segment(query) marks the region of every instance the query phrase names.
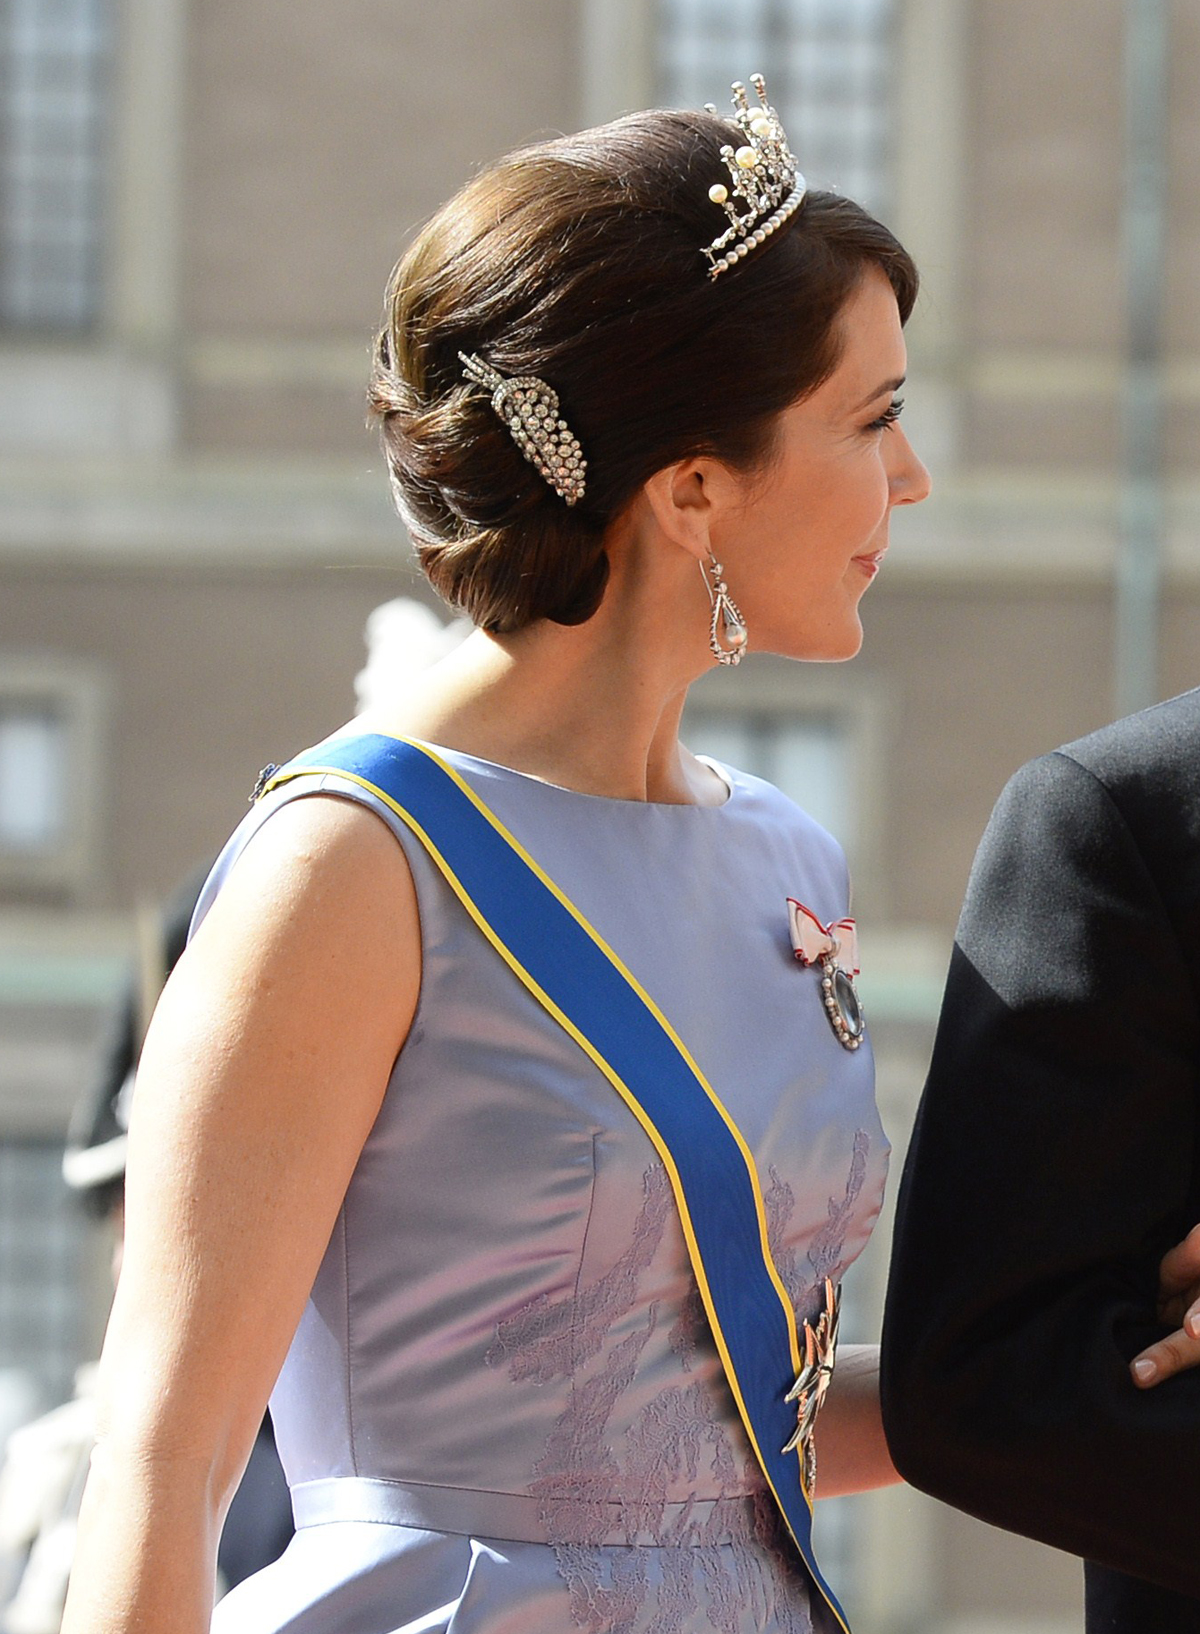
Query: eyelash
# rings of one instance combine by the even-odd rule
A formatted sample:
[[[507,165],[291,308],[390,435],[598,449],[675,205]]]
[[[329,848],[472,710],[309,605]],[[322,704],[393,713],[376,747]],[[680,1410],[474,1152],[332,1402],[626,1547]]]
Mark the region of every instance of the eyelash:
[[[865,429],[872,432],[882,431],[896,422],[899,418],[904,406],[904,398],[895,398],[879,418],[870,423]]]

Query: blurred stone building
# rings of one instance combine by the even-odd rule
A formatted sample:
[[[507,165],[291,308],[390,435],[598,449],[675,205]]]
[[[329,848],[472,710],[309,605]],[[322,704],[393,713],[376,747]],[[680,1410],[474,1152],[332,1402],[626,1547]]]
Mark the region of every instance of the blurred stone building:
[[[218,845],[241,814],[258,768],[330,730],[349,713],[367,610],[395,594],[419,594],[362,409],[370,336],[388,269],[416,224],[482,160],[515,143],[652,102],[724,102],[729,78],[763,67],[811,181],[859,195],[892,222],[922,262],[926,288],[913,325],[906,425],[935,475],[935,498],[896,527],[893,552],[865,607],[865,652],[852,666],[797,669],[760,659],[698,688],[689,727],[694,742],[774,776],[845,837],[853,862],[885,1117],[901,1152],[926,1062],[942,972],[972,852],[995,795],[1018,762],[1110,719],[1131,659],[1118,586],[1142,585],[1142,688],[1165,696],[1200,681],[1200,305],[1191,296],[1200,267],[1200,11],[1175,0],[507,0],[447,0],[422,8],[396,0],[7,0],[0,13],[0,1369],[25,1369],[53,1396],[96,1340],[88,1241],[56,1182],[64,1123],[149,905]],[[1054,1634],[1081,1626],[1076,1566],[898,1491],[829,1507],[821,1523],[861,1634]],[[1124,108],[1129,16],[1155,9],[1170,27],[1170,79],[1129,188]],[[1166,220],[1165,256],[1142,256],[1149,342],[1130,346],[1130,233],[1153,248]],[[865,1334],[876,1324],[887,1228],[864,1260],[854,1319]],[[1162,425],[1141,451],[1128,424]]]

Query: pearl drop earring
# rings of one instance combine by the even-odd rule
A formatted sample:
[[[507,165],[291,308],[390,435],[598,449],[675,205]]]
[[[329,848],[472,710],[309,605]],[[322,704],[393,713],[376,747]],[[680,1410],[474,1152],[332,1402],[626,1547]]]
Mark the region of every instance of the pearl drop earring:
[[[748,648],[748,632],[743,616],[729,594],[723,575],[724,568],[709,551],[709,564],[701,562],[699,566],[709,595],[712,609],[708,644],[717,662],[725,666],[737,666]]]

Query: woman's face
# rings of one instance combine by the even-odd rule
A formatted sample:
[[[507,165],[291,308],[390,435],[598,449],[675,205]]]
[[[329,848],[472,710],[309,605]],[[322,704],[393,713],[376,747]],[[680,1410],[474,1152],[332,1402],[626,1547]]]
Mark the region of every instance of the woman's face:
[[[765,471],[745,477],[744,497],[713,542],[731,594],[745,616],[753,648],[805,659],[840,660],[855,656],[863,639],[857,604],[879,569],[887,548],[891,508],[924,500],[930,489],[929,477],[897,421],[899,391],[906,371],[906,350],[895,296],[883,272],[871,267],[846,302],[841,318],[845,349],[836,370],[816,391],[781,414],[777,455]]]

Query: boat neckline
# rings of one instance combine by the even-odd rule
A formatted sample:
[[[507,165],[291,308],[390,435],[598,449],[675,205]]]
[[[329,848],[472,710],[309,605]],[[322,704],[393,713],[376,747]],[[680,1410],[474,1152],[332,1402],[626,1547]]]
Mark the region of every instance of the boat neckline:
[[[739,781],[733,769],[709,756],[699,755],[695,757],[711,769],[727,789],[726,799],[715,805],[687,802],[654,801],[596,794],[571,788],[486,758],[427,739],[375,730],[359,732],[339,732],[326,741],[357,737],[376,736],[413,744],[454,760],[466,761],[491,773],[498,773],[582,801],[596,802],[607,806],[668,811],[681,810],[709,812],[724,811],[734,803],[739,787]]]

